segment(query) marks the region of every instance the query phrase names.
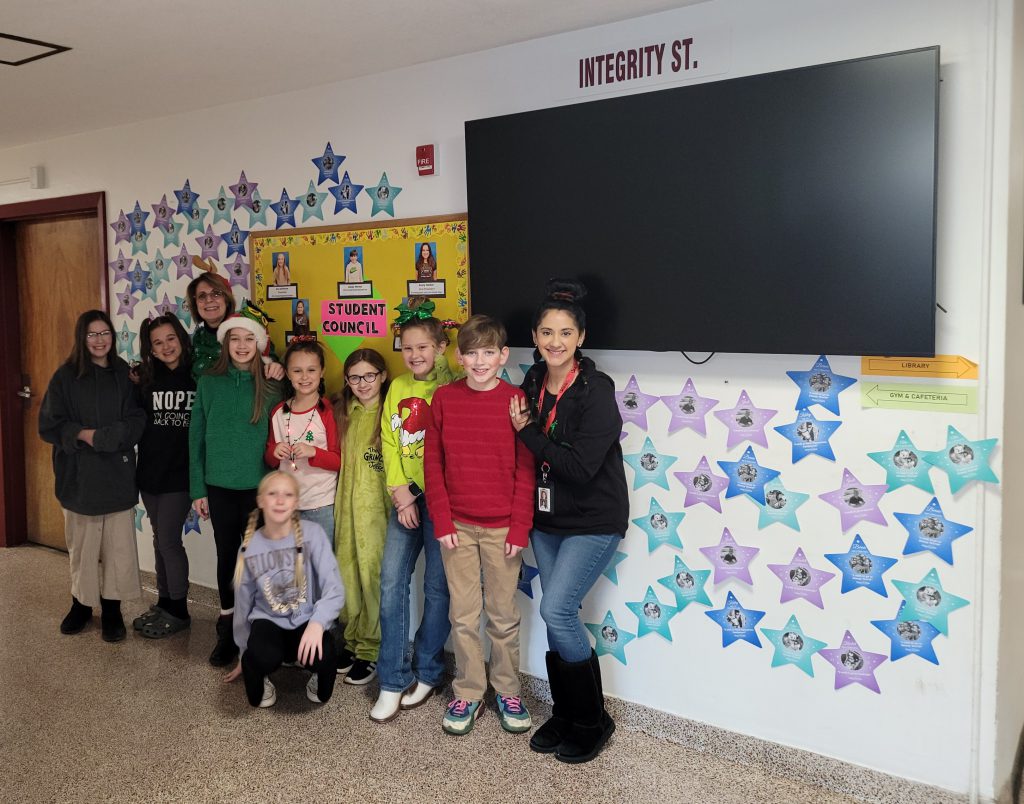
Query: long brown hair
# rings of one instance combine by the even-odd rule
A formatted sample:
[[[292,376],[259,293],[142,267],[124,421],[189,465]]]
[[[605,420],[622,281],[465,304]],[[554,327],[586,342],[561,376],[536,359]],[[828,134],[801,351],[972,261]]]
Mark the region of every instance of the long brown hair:
[[[383,373],[387,371],[385,362],[382,356],[373,349],[363,348],[355,351],[349,355],[344,364],[342,380],[343,386],[341,391],[332,396],[331,401],[333,405],[337,426],[339,442],[343,442],[349,423],[349,404],[355,397],[354,393],[346,378],[353,366],[360,362],[366,362],[373,366],[376,371]],[[386,378],[381,384],[379,398],[381,402],[385,399],[390,383],[390,378]],[[380,448],[380,429],[378,428],[373,443],[376,447]]]
[[[253,375],[254,389],[254,394],[251,424],[257,424],[263,416],[275,388],[265,377],[262,360],[258,351],[249,363],[248,370]],[[206,374],[216,375],[227,374],[232,362],[229,352],[229,341],[231,329],[246,329],[243,327],[231,327],[225,333],[224,340],[220,354],[215,364],[208,370]]]
[[[92,359],[87,347],[87,331],[90,324],[97,321],[102,321],[109,331],[111,339],[111,346],[107,356],[108,361],[119,360],[115,348],[116,332],[112,322],[106,312],[96,309],[92,309],[82,313],[77,320],[74,332],[74,344],[71,352],[65,362],[66,365],[74,369],[78,378],[84,377],[93,364]]]
[[[229,284],[225,279],[218,274],[205,271],[190,282],[186,291],[188,307],[197,326],[204,326],[205,323],[199,313],[197,300],[198,286],[204,282],[209,285],[211,289],[224,293],[226,308],[224,319],[226,319],[236,311],[236,303]]]
[[[139,368],[140,386],[144,388],[150,385],[153,381],[156,367],[152,353],[151,332],[162,325],[171,325],[181,345],[181,356],[178,363],[187,370],[191,370],[191,350],[189,338],[180,320],[175,315],[167,314],[151,319],[147,319],[142,322],[140,329],[140,363]]]

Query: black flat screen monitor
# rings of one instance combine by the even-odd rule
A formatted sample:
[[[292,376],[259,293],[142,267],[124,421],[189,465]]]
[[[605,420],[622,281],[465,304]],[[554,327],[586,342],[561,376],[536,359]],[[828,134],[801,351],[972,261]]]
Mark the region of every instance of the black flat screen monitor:
[[[548,277],[577,276],[588,286],[588,347],[629,350],[922,356],[934,354],[936,191],[939,49],[930,48],[612,98],[466,122],[466,139],[472,310],[498,316],[509,326],[511,345],[530,346],[529,322]]]

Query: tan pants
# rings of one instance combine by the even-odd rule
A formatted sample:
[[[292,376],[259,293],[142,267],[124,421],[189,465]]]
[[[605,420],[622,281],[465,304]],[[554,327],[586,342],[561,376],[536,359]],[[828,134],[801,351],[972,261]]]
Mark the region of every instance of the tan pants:
[[[452,550],[441,548],[450,595],[451,638],[456,660],[456,677],[452,684],[455,697],[471,701],[481,700],[487,688],[487,678],[480,635],[481,612],[486,611],[488,621],[485,630],[491,642],[490,668],[491,683],[497,693],[507,695],[520,695],[519,666],[519,637],[520,613],[515,599],[522,559],[521,553],[512,558],[505,557],[505,542],[508,528],[490,528],[455,522],[460,546]]]
[[[100,605],[100,597],[112,600],[136,600],[141,598],[141,590],[133,508],[107,515],[87,516],[65,510],[65,533],[70,555],[71,592],[83,605],[95,607]]]

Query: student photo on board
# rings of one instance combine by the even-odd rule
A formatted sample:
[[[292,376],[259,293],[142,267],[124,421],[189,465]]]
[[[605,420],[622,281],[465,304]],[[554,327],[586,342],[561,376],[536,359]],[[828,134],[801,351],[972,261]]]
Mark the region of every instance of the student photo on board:
[[[434,281],[437,277],[436,242],[423,242],[415,244],[415,272],[417,281]]]
[[[292,304],[292,328],[291,333],[293,337],[310,335],[309,310],[309,299],[295,299]]]
[[[286,252],[276,252],[272,254],[272,260],[274,281],[274,285],[282,286],[291,284],[290,269],[290,255]]]
[[[344,267],[344,276],[343,281],[346,283],[361,283],[365,281],[362,260],[362,247],[349,247],[344,250],[346,257],[346,261]]]

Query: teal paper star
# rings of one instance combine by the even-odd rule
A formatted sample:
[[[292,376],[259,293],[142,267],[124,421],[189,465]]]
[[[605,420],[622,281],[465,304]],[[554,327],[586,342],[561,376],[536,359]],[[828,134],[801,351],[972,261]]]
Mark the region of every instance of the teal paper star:
[[[886,451],[868,453],[868,457],[887,470],[886,482],[890,491],[908,485],[917,487],[929,493],[935,493],[928,474],[930,464],[922,459],[922,453],[913,443],[905,431],[901,430],[897,439],[892,448]]]
[[[168,260],[163,256],[161,251],[158,250],[153,260],[146,263],[155,287],[163,282],[170,281]]]
[[[641,638],[649,633],[656,633],[671,642],[672,636],[669,627],[669,621],[679,612],[678,608],[661,602],[657,597],[652,587],[648,586],[646,594],[642,601],[627,602],[626,606],[638,617],[638,628],[637,637]]]
[[[633,468],[635,474],[633,490],[636,490],[649,482],[668,490],[669,486],[666,471],[677,461],[676,457],[664,455],[657,452],[650,437],[646,437],[641,452],[622,456],[625,462]]]
[[[988,464],[990,454],[999,440],[994,438],[975,441],[968,440],[954,427],[950,425],[947,432],[947,443],[943,450],[923,453],[924,459],[929,463],[946,472],[949,478],[951,490],[955,493],[968,483],[975,480],[983,482],[999,483],[998,479]]]
[[[252,208],[246,206],[249,216],[249,224],[251,229],[257,223],[267,226],[267,222],[266,218],[268,205],[266,201],[261,195],[257,189],[252,194]]]
[[[647,515],[632,520],[632,522],[646,532],[649,553],[653,553],[657,548],[666,545],[683,549],[678,532],[678,528],[685,516],[684,512],[669,512],[664,510],[657,500],[651,497],[649,511]]]
[[[322,206],[329,193],[318,192],[313,181],[311,179],[306,193],[300,199],[303,214],[302,221],[304,222],[310,218],[316,218],[322,221],[324,220]]]
[[[135,342],[138,335],[129,329],[127,322],[124,322],[121,329],[117,335],[118,354],[123,356],[128,360],[134,359],[136,355],[135,348]]]
[[[164,238],[164,247],[168,247],[172,245],[180,246],[180,236],[181,232],[184,227],[184,223],[170,219],[167,224],[167,228],[161,225],[159,228],[163,234]]]
[[[207,203],[214,215],[213,224],[222,221],[230,223],[232,219],[232,214],[234,199],[225,192],[224,186],[221,187],[217,195]]]
[[[787,664],[793,664],[813,678],[812,656],[826,646],[828,643],[807,636],[802,630],[796,617],[791,616],[783,629],[778,630],[764,628],[760,629],[765,638],[773,644],[775,648],[771,666],[776,667]]]
[[[148,253],[148,240],[149,232],[144,230],[135,232],[131,235],[132,251],[133,256],[139,253]]]
[[[192,325],[192,316],[186,299],[182,297],[176,297],[175,302],[177,306],[177,315],[181,320],[187,331],[191,329]]]
[[[620,661],[623,665],[627,664],[624,650],[626,645],[636,638],[636,634],[624,631],[619,628],[610,610],[609,610],[601,624],[591,623],[584,624],[594,637],[595,641],[595,652],[598,657],[608,654]]]
[[[950,612],[969,605],[969,601],[945,591],[941,584],[937,571],[933,567],[919,583],[894,580],[892,582],[906,602],[906,606],[902,608],[898,616],[900,621],[920,621],[930,623],[942,634],[948,636],[948,616]]]
[[[147,516],[144,508],[140,506],[136,506],[134,510],[134,526],[137,531],[142,532],[143,528],[143,519]]]
[[[711,606],[712,602],[704,589],[711,572],[710,570],[691,570],[678,556],[674,556],[674,568],[672,574],[659,579],[658,582],[674,593],[678,610],[682,612],[690,603],[697,603],[702,605]]]
[[[759,511],[758,528],[763,529],[773,524],[779,523],[799,532],[800,528],[796,513],[798,508],[804,504],[809,498],[809,494],[789,490],[784,487],[781,477],[764,484],[764,501],[758,504]]]
[[[402,191],[402,187],[396,187],[389,184],[386,172],[384,172],[378,185],[365,187],[364,192],[370,196],[373,204],[371,214],[371,218],[380,212],[385,212],[394,218],[394,202],[398,194]]]
[[[187,216],[187,222],[188,226],[186,234],[198,233],[204,234],[206,226],[206,218],[209,214],[209,210],[200,208],[197,204]]]
[[[614,584],[618,585],[617,566],[628,557],[628,553],[620,551],[616,551],[610,560],[608,564],[602,573],[607,578]]]

